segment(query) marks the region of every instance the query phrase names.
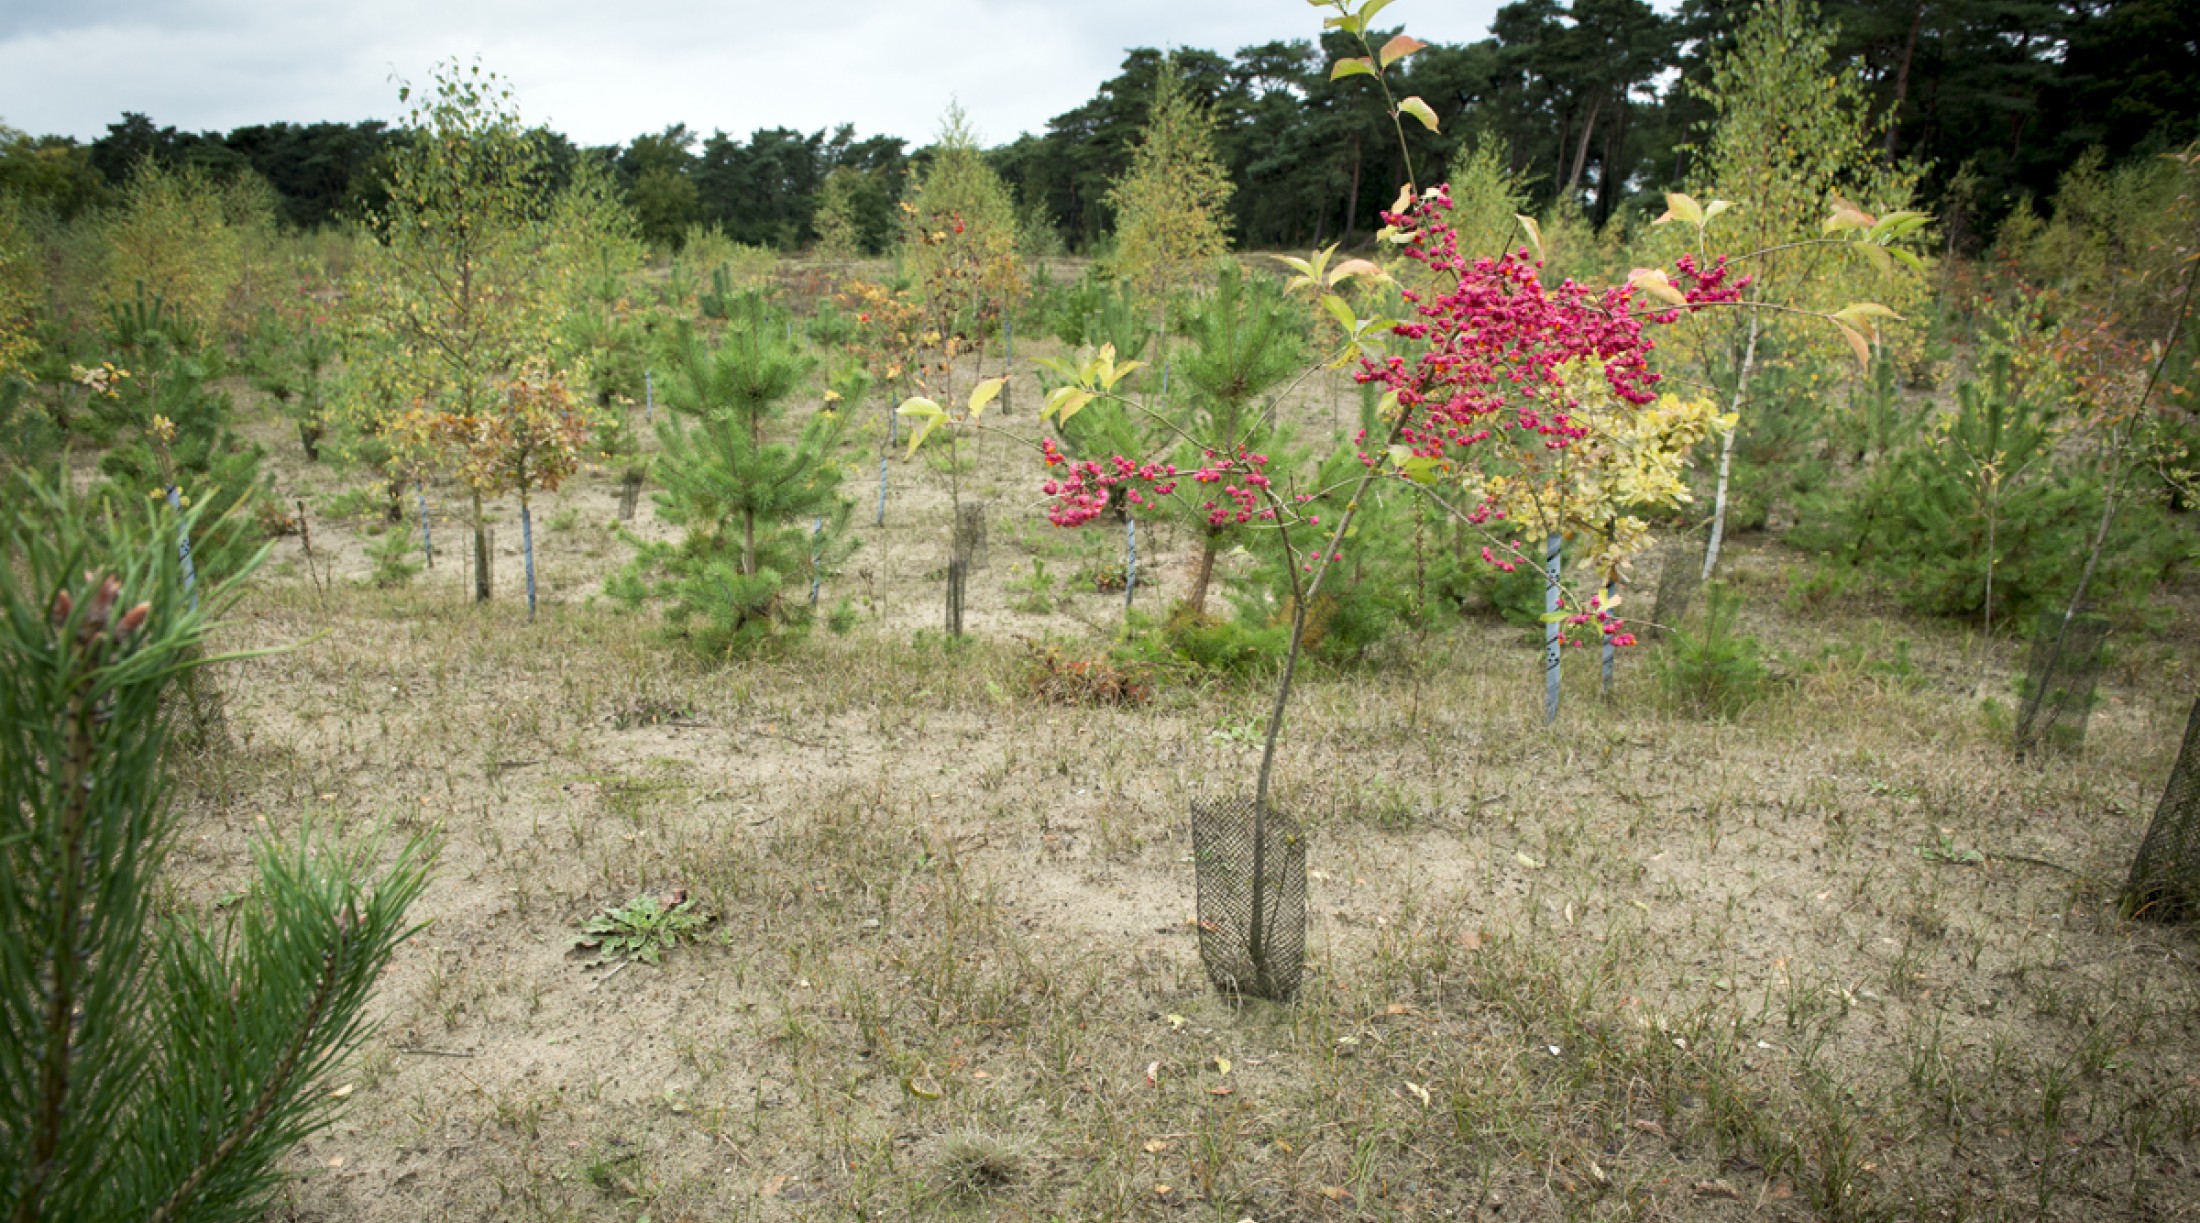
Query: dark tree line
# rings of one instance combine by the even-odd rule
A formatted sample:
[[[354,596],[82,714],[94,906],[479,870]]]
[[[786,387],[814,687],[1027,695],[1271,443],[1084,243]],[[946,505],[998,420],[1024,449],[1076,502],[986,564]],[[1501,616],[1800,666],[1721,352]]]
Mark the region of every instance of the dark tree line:
[[[1879,111],[1886,153],[1922,167],[1927,205],[1983,234],[2022,197],[2046,198],[2063,170],[2092,147],[2117,160],[2172,148],[2200,135],[2200,0],[1822,0],[1824,18],[1838,29],[1837,58],[1860,75]],[[1499,11],[1485,40],[1432,47],[1403,63],[1402,89],[1428,100],[1442,120],[1441,132],[1407,131],[1420,178],[1431,181],[1466,141],[1491,142],[1540,206],[1569,202],[1598,224],[1688,178],[1691,143],[1710,113],[1694,90],[1750,0],[1688,0],[1670,17],[1639,0],[1515,0]],[[1179,75],[1216,118],[1221,152],[1236,187],[1230,223],[1241,246],[1289,247],[1366,238],[1405,166],[1364,80],[1329,81],[1328,65],[1351,49],[1301,40],[1247,46],[1228,56],[1195,48],[1173,52]],[[557,133],[540,132],[558,174],[591,157],[617,174],[651,241],[672,246],[694,225],[715,226],[740,242],[791,248],[810,242],[820,188],[839,171],[865,246],[880,250],[894,235],[893,208],[922,153],[895,137],[767,127],[744,138],[675,126],[622,145],[579,150]],[[403,135],[377,122],[255,125],[226,133],[183,133],[129,113],[89,146],[53,136],[0,143],[0,188],[39,199],[66,215],[93,205],[145,157],[225,175],[249,169],[272,186],[286,221],[319,226],[379,200],[381,159]],[[1051,221],[1073,248],[1090,248],[1112,230],[1107,185],[1124,170],[1167,56],[1135,48],[1087,102],[989,154],[1030,217]]]

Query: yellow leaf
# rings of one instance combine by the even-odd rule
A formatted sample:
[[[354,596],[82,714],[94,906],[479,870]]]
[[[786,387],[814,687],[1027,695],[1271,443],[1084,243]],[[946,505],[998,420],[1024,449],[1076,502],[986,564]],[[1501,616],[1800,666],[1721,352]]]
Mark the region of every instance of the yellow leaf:
[[[1438,118],[1432,108],[1418,96],[1405,98],[1398,106],[1399,113],[1410,115],[1421,122],[1429,131],[1434,132],[1439,130]]]
[[[1332,81],[1355,75],[1364,75],[1375,76],[1379,74],[1368,58],[1363,56],[1341,59],[1332,66],[1330,77]]]
[[[1515,219],[1527,235],[1539,261],[1546,258],[1544,246],[1539,225],[1533,218],[1517,213]]]
[[[1871,356],[1869,344],[1863,335],[1846,324],[1837,322],[1835,325],[1844,338],[1848,342],[1861,365],[1868,371],[1871,363]]]
[[[1339,284],[1345,280],[1357,276],[1363,276],[1378,280],[1388,279],[1387,275],[1380,266],[1369,260],[1355,258],[1342,263],[1328,275],[1328,281],[1331,286]]]
[[[1674,305],[1685,305],[1687,300],[1684,294],[1672,284],[1668,276],[1662,269],[1650,268],[1637,268],[1629,273],[1628,284],[1651,294]]]
[[[979,382],[972,390],[969,400],[969,414],[974,419],[981,415],[986,406],[998,396],[1008,382],[1008,377],[1004,375]]]
[[[1064,422],[1094,398],[1094,393],[1075,387],[1061,387],[1051,393],[1041,415],[1043,420],[1052,415],[1059,422]]]
[[[902,1079],[902,1085],[909,1094],[919,1099],[934,1100],[941,1098],[941,1090],[936,1082],[925,1072],[920,1071]]]
[[[1853,325],[1860,326],[1865,325],[1864,320],[1878,318],[1900,320],[1902,316],[1890,308],[1875,302],[1857,302],[1844,307],[1834,312],[1832,316],[1836,320]]]
[[[1668,207],[1667,213],[1659,218],[1660,222],[1669,219],[1678,219],[1700,228],[1705,220],[1704,210],[1694,199],[1685,193],[1673,192],[1666,195]]]

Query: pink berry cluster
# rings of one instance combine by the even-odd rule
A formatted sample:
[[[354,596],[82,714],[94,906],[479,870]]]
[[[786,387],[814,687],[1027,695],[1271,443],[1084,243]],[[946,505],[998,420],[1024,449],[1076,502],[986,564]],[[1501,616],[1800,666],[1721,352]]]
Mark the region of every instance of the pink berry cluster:
[[[1391,331],[1419,346],[1420,356],[1362,357],[1356,379],[1394,390],[1407,419],[1398,439],[1417,456],[1433,459],[1489,441],[1509,428],[1535,437],[1545,449],[1563,449],[1587,434],[1569,415],[1561,368],[1571,362],[1595,361],[1614,394],[1628,404],[1649,404],[1658,377],[1647,365],[1654,343],[1644,333],[1645,322],[1673,322],[1684,308],[1641,310],[1633,285],[1596,291],[1568,279],[1552,290],[1542,284],[1541,265],[1520,248],[1494,258],[1464,256],[1444,215],[1452,206],[1446,188],[1438,187],[1410,214],[1385,213],[1386,222],[1414,233],[1402,253],[1452,281],[1448,292],[1401,291],[1419,319],[1398,324]],[[1691,307],[1736,300],[1747,279],[1729,285],[1724,259],[1705,271],[1692,256],[1680,258],[1673,281]]]
[[[1203,453],[1203,466],[1192,475],[1196,483],[1208,486],[1219,486],[1219,496],[1201,504],[1210,526],[1218,527],[1233,523],[1244,524],[1254,521],[1274,521],[1275,511],[1260,504],[1261,492],[1273,485],[1264,471],[1269,456],[1242,450],[1230,458],[1210,450]]]
[[[1177,469],[1173,464],[1142,463],[1117,455],[1100,461],[1072,459],[1062,453],[1051,438],[1041,442],[1042,456],[1051,473],[1041,488],[1049,499],[1048,517],[1056,526],[1075,527],[1100,517],[1118,500],[1127,507],[1149,506],[1151,497],[1168,496],[1177,486]]]
[[[1390,330],[1418,350],[1418,356],[1362,356],[1355,379],[1394,391],[1403,418],[1396,440],[1416,457],[1442,461],[1494,440],[1513,448],[1516,466],[1537,452],[1563,450],[1590,435],[1575,417],[1562,370],[1572,362],[1594,362],[1619,400],[1636,406],[1653,403],[1658,375],[1649,369],[1647,324],[1667,324],[1700,307],[1738,301],[1750,278],[1734,278],[1723,256],[1706,267],[1691,254],[1679,257],[1669,278],[1684,304],[1646,302],[1632,284],[1599,291],[1568,280],[1551,289],[1542,282],[1542,264],[1520,248],[1493,258],[1462,255],[1457,232],[1444,218],[1452,206],[1447,187],[1438,187],[1405,214],[1385,213],[1385,221],[1411,235],[1401,250],[1449,283],[1447,291],[1400,290],[1416,316]],[[1069,459],[1049,440],[1043,443],[1050,522],[1067,527],[1090,522],[1112,507],[1142,506],[1177,489],[1177,467],[1113,456],[1098,461]],[[1231,455],[1208,450],[1190,479],[1215,493],[1201,505],[1210,527],[1276,522],[1266,455],[1241,450]],[[1568,625],[1597,624],[1599,637],[1623,646],[1636,640],[1596,597]],[[1533,560],[1517,539],[1504,548],[1482,548],[1482,559],[1509,572]],[[1492,499],[1465,508],[1468,518],[1479,525],[1505,517]],[[1362,449],[1359,460],[1372,467],[1388,456]]]

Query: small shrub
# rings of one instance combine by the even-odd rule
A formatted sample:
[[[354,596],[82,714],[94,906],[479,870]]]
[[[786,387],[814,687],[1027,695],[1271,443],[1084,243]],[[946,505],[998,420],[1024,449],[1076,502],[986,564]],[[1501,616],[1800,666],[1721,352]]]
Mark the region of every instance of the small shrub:
[[[1773,679],[1759,641],[1737,631],[1741,596],[1720,582],[1707,585],[1702,624],[1698,632],[1675,632],[1655,656],[1653,669],[1668,704],[1697,716],[1722,718],[1733,716],[1768,693]]]
[[[423,554],[415,545],[409,531],[402,528],[390,528],[367,547],[367,555],[372,563],[368,580],[378,588],[392,588],[407,585],[422,569],[421,558]]]
[[[1232,619],[1194,612],[1187,607],[1172,616],[1164,632],[1172,653],[1197,667],[1211,672],[1241,674],[1280,660],[1288,647],[1288,621],[1254,625],[1242,618]]]
[[[1034,557],[1032,561],[1032,571],[1028,577],[1011,580],[1008,584],[1011,595],[1010,608],[1027,614],[1044,615],[1055,610],[1056,598],[1054,578],[1048,573],[1043,559]]]

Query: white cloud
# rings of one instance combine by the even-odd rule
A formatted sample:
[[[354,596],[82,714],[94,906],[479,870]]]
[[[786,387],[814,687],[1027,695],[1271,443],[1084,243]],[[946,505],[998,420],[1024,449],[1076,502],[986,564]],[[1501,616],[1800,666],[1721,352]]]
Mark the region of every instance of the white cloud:
[[[812,130],[848,121],[862,133],[928,139],[951,97],[960,100],[987,141],[1005,141],[1088,99],[1131,46],[1192,46],[1228,52],[1257,42],[1313,36],[1323,13],[1293,0],[1130,0],[1108,5],[1010,0],[847,0],[833,5],[745,0],[719,6],[654,0],[390,0],[386,3],[286,3],[281,0],[35,0],[0,22],[0,122],[31,132],[96,137],[126,109],[187,130],[223,130],[249,123],[398,117],[394,74],[421,81],[440,58],[473,56],[513,81],[527,118],[549,122],[583,144],[614,143],[676,122],[743,135],[765,125]],[[1385,12],[1423,37],[1457,42],[1482,36],[1497,0],[1442,4],[1406,0]]]

